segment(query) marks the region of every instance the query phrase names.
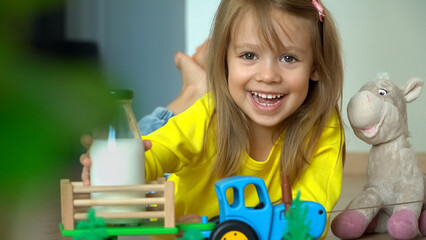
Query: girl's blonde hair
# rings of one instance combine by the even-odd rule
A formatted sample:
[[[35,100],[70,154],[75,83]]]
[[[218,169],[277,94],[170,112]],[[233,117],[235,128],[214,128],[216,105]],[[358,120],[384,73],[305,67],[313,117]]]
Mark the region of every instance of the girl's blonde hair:
[[[314,54],[314,65],[320,76],[320,81],[311,81],[307,97],[301,106],[283,122],[279,136],[285,129],[285,133],[281,155],[281,172],[287,174],[291,182],[297,181],[317,149],[316,147],[319,139],[333,112],[337,111],[341,125],[339,101],[341,105],[343,82],[343,70],[338,33],[330,13],[324,8],[325,17],[324,21],[320,23],[318,12],[310,0],[223,0],[218,9],[208,45],[206,63],[207,79],[214,98],[215,110],[211,119],[209,130],[213,130],[210,126],[215,125],[217,150],[216,160],[212,171],[220,177],[225,177],[234,175],[240,167],[245,153],[250,152],[250,126],[248,118],[233,100],[228,90],[226,53],[230,42],[233,27],[240,22],[245,13],[250,12],[254,18],[263,43],[274,49],[278,49],[282,44],[277,34],[271,14],[271,8],[280,10],[296,17],[297,22],[310,25],[312,40],[311,41]],[[341,146],[342,152],[339,153],[344,155],[345,147]],[[343,144],[343,129],[342,131],[341,141]]]

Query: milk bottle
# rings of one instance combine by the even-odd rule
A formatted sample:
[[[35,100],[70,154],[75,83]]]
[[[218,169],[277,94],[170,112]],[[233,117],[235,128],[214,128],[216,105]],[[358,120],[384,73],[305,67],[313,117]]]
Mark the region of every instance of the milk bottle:
[[[93,134],[94,140],[89,152],[92,163],[91,170],[91,185],[96,186],[131,185],[143,184],[145,180],[144,155],[144,151],[139,128],[131,107],[131,102],[133,98],[133,92],[129,90],[114,90],[109,93],[116,101],[116,106],[117,110],[114,116],[107,125],[101,127],[95,130]],[[128,206],[94,206],[96,212],[110,213],[115,212],[135,212],[144,211],[145,206],[137,205],[132,205]],[[144,193],[138,192],[126,192],[124,193],[112,192],[106,193],[92,193],[92,199],[144,198]],[[106,223],[129,224],[141,222],[141,219],[105,219]]]

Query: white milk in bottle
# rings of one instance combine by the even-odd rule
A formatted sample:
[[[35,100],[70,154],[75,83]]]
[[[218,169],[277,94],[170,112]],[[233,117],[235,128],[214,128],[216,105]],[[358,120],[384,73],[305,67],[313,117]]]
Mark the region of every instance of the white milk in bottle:
[[[144,184],[145,180],[144,155],[144,151],[139,129],[137,123],[130,105],[133,97],[133,92],[129,90],[115,90],[110,92],[117,102],[117,112],[108,125],[94,131],[94,140],[89,151],[92,163],[90,175],[91,179],[91,185],[96,186],[135,185]],[[142,198],[146,195],[142,192],[100,192],[91,194],[92,199],[119,199]],[[108,213],[127,212],[138,212],[146,210],[144,205],[137,205],[117,206],[94,206],[96,212]],[[106,223],[119,224],[133,224],[140,223],[142,219],[105,219]]]

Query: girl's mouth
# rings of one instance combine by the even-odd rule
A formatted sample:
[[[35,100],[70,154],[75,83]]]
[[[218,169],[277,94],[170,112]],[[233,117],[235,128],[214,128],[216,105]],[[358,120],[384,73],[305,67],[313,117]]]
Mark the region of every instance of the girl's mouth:
[[[281,102],[281,101],[285,95],[283,94],[270,94],[262,93],[251,91],[252,96],[255,102],[262,106],[269,107],[276,105]]]

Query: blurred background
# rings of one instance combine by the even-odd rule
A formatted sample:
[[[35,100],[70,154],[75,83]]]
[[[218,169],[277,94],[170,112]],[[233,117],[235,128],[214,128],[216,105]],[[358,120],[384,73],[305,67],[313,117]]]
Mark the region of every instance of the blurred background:
[[[64,178],[79,180],[80,165],[77,158],[84,151],[79,142],[80,136],[110,117],[109,100],[104,94],[110,88],[131,88],[135,93],[133,108],[137,120],[158,106],[165,106],[179,94],[181,87],[180,74],[174,64],[174,56],[177,51],[193,54],[196,48],[208,38],[210,28],[219,0],[66,0],[39,0],[35,1],[7,0],[0,2],[0,116],[2,160],[0,179],[0,230],[3,239],[58,239],[58,225],[60,221],[59,202],[59,179]],[[365,82],[374,79],[377,72],[389,72],[392,80],[402,87],[410,77],[419,77],[426,80],[426,29],[423,25],[426,21],[426,0],[357,0],[323,0],[324,5],[333,13],[341,34],[344,55],[345,77],[343,105],[344,120],[347,125],[347,152],[352,153],[368,153],[370,146],[357,139],[350,129],[346,114],[346,104]],[[420,154],[426,153],[426,114],[425,110],[426,96],[424,91],[416,101],[408,105],[408,117],[413,149]]]
[[[123,79],[120,83],[135,90],[134,112],[137,118],[149,113],[158,105],[166,105],[178,95],[180,88],[180,76],[174,65],[173,58],[177,50],[192,55],[199,44],[209,37],[210,27],[220,0],[156,0],[126,0],[118,2],[113,0],[74,0],[67,2],[66,32],[68,39],[93,41],[99,45],[101,59],[110,73]],[[366,81],[373,80],[378,72],[389,72],[392,80],[398,85],[403,86],[410,77],[419,77],[426,80],[426,45],[424,41],[426,37],[426,15],[422,13],[426,8],[426,0],[378,0],[374,1],[362,0],[355,1],[347,0],[323,0],[324,5],[332,12],[340,30],[343,48],[345,73],[343,112],[347,124],[346,107],[349,100]],[[408,105],[409,127],[412,134],[411,142],[415,151],[426,152],[426,129],[423,125],[426,121],[424,106],[426,98],[425,93]],[[348,151],[360,152],[368,151],[370,146],[359,140],[351,131],[348,131],[347,147]]]

